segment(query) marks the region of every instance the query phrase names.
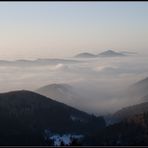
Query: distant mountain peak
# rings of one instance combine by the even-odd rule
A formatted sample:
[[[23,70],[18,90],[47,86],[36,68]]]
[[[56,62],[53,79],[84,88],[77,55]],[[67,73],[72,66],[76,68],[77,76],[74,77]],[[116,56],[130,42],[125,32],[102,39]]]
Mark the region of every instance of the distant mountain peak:
[[[39,90],[43,90],[47,89],[48,91],[49,88],[52,89],[50,88],[55,89],[62,89],[67,90],[71,88],[72,88],[72,86],[68,84],[64,83],[51,83],[53,84],[46,85],[40,88]]]
[[[140,85],[138,84],[142,85],[144,83],[148,84],[148,77],[147,77],[143,79],[134,84],[135,85]]]
[[[132,85],[131,85],[129,89],[129,93],[133,96],[135,96],[139,98],[139,101],[143,101],[141,102],[148,100],[147,98],[148,96],[148,77],[147,77],[143,79],[139,81],[138,81]]]
[[[82,52],[84,53],[80,53],[75,56],[75,57],[80,58],[92,58],[96,57],[96,55],[88,52]]]
[[[66,104],[77,108],[82,110],[86,110],[85,107],[84,101],[85,103],[85,98],[79,91],[76,87],[70,84],[62,83],[60,83],[58,84],[55,83],[53,84],[46,85],[41,87],[36,90],[34,90],[38,93],[53,99],[57,101],[62,102]]]
[[[116,52],[110,49],[105,51],[107,53],[114,53]]]
[[[120,56],[118,57],[127,56],[128,55],[128,51],[127,53],[122,52],[118,52],[111,49],[107,50],[98,54],[94,54],[87,52],[80,53],[75,56],[77,58],[89,58],[104,57],[116,57]]]
[[[108,57],[121,56],[125,56],[125,54],[111,50],[110,48],[109,50],[107,50],[97,55],[100,56]]]

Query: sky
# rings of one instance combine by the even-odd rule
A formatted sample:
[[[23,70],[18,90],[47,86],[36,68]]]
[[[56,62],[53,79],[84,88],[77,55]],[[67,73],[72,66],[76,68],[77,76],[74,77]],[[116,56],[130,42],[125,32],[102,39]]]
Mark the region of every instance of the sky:
[[[81,52],[87,52],[98,53],[103,51],[107,49],[122,50],[134,51],[139,52],[144,52],[148,53],[147,46],[148,48],[148,28],[147,30],[148,22],[148,2],[0,2],[0,59],[17,59],[22,58],[26,59],[31,58],[46,58],[69,57]]]

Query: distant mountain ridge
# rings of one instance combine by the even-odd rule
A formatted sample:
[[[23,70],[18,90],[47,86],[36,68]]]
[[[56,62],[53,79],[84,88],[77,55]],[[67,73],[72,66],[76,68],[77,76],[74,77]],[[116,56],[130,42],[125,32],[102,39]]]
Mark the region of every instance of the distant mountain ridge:
[[[74,57],[79,58],[94,58],[98,56],[96,55],[91,53],[85,52],[83,53],[78,54]]]
[[[148,101],[147,97],[148,99],[148,77],[147,77],[145,78],[141,80],[140,80],[129,87],[131,88],[128,89],[128,93],[130,94],[130,96],[138,97],[139,98],[139,102],[143,102]]]
[[[120,52],[116,52],[112,50],[108,50],[106,51],[105,51],[101,53],[98,54],[99,57],[117,57],[120,56],[118,57],[125,56],[127,55]]]
[[[74,57],[79,58],[90,58],[105,57],[118,57],[129,56],[127,55],[132,54],[132,52],[127,52],[125,51],[121,52],[123,51],[119,52],[111,50],[107,50],[98,54],[94,54],[86,52],[78,54]]]
[[[84,108],[82,107],[86,105],[83,105],[85,98],[78,93],[72,85],[64,83],[53,83],[55,84],[50,84],[39,88],[36,90],[34,91],[36,92],[47,97],[51,98],[55,100],[66,104],[77,108]]]
[[[137,91],[142,94],[144,94],[148,92],[148,77],[147,77],[143,79],[134,84],[133,86],[135,90],[136,91]]]

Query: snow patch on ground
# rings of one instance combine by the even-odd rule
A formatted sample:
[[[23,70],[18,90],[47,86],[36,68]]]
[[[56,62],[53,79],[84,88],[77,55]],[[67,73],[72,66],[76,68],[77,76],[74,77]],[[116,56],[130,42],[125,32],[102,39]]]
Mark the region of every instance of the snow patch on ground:
[[[58,134],[54,135],[49,138],[54,141],[54,146],[60,146],[61,142],[65,143],[63,144],[65,145],[69,145],[74,137],[74,139],[80,139],[84,137],[83,135],[77,135],[65,134],[61,136]]]

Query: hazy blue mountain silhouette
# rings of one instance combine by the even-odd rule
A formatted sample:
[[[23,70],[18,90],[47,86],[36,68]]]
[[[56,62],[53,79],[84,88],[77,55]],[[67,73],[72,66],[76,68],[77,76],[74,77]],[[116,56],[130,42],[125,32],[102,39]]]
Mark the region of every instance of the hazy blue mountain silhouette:
[[[102,52],[97,55],[100,57],[118,57],[127,56],[125,54],[120,52],[116,52],[112,50],[109,50]]]

